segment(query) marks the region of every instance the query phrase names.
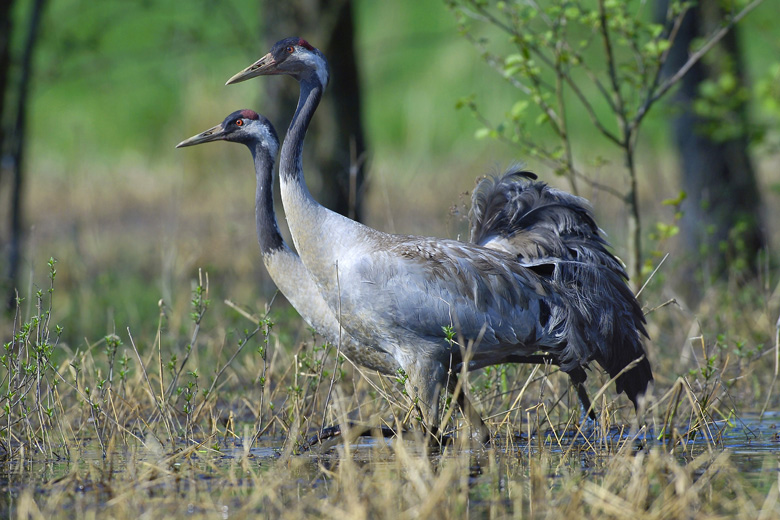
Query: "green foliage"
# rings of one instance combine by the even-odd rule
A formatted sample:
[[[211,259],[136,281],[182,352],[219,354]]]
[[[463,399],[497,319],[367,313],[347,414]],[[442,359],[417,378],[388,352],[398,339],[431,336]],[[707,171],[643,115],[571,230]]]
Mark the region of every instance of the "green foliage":
[[[644,262],[642,272],[642,277],[647,278],[653,271],[665,255],[664,251],[668,248],[670,240],[677,236],[680,230],[679,225],[683,215],[681,208],[682,203],[687,197],[686,191],[681,190],[677,197],[663,200],[661,205],[673,208],[674,211],[670,223],[659,221],[655,222],[654,227],[648,235],[651,245],[649,257]]]
[[[86,152],[105,159],[139,150],[158,152],[173,146],[160,138],[163,130],[172,122],[178,121],[188,98],[181,95],[188,90],[189,70],[207,74],[209,64],[226,60],[226,56],[234,56],[237,64],[252,58],[255,54],[259,4],[228,0],[217,6],[202,0],[190,1],[184,9],[180,4],[155,1],[141,2],[64,0],[50,3],[45,11],[36,61],[36,82],[39,87],[32,108],[31,128],[53,128],[52,114],[71,131],[46,132],[46,146],[55,149],[69,161]]]
[[[395,378],[395,382],[400,391],[404,395],[408,395],[406,388],[406,384],[408,380],[408,376],[404,370],[404,369],[399,367],[397,370],[397,374]]]
[[[47,262],[49,283],[47,290],[36,289],[34,298],[35,306],[30,318],[23,319],[21,315],[22,298],[17,297],[16,313],[13,322],[12,339],[4,343],[0,361],[0,402],[2,406],[4,420],[0,421],[0,445],[5,453],[11,452],[11,444],[22,440],[36,453],[50,456],[61,455],[60,442],[53,437],[58,419],[55,414],[62,409],[57,388],[59,381],[59,368],[52,360],[59,343],[63,328],[52,324],[52,313],[54,294],[54,283],[57,273],[55,266],[57,262],[53,257]],[[98,380],[100,386],[104,381]]]
[[[734,61],[730,56],[723,53],[713,53],[704,60],[712,78],[706,80],[701,83],[693,104],[693,112],[698,116],[699,120],[697,131],[708,136],[715,142],[725,142],[743,137],[756,142],[764,132],[759,126],[751,124],[744,116],[743,108],[753,97],[751,90],[740,82]]]
[[[555,1],[539,6],[522,2],[501,2],[453,1],[448,4],[457,17],[462,32],[479,50],[486,61],[518,90],[521,99],[515,102],[497,134],[519,145],[524,153],[531,153],[550,162],[559,173],[572,176],[575,172],[571,156],[570,118],[586,117],[591,121],[592,128],[613,144],[624,146],[653,102],[661,80],[660,71],[670,46],[670,26],[653,23],[649,5],[642,2],[587,2]],[[488,24],[504,33],[510,44],[509,48],[490,41],[486,36],[476,36],[479,24]],[[546,129],[558,138],[558,145],[548,146],[538,140],[539,130]],[[666,24],[670,24],[683,3],[672,4]],[[460,103],[477,111],[476,103]],[[490,50],[496,47],[503,49],[497,52]],[[497,131],[499,126],[491,125]]]
[[[776,119],[780,119],[780,63],[774,63],[767,71],[765,75],[756,84],[757,99],[759,99],[762,113],[770,115]]]
[[[777,130],[780,126],[780,63],[774,62],[760,75],[755,83],[754,96],[758,109],[755,113],[754,118],[757,122],[754,126],[751,136],[753,141],[766,146],[768,153],[776,153],[780,148],[780,134]]]
[[[566,176],[575,194],[579,182],[585,182],[615,196],[626,205],[629,217],[628,228],[629,274],[635,282],[643,269],[638,188],[635,156],[640,127],[649,112],[680,80],[685,70],[707,53],[726,32],[717,32],[704,38],[700,47],[678,71],[665,71],[673,41],[689,3],[671,0],[663,21],[656,24],[652,8],[654,4],[640,1],[596,0],[557,0],[540,5],[520,1],[446,0],[456,17],[462,33],[478,50],[485,61],[517,90],[521,99],[514,101],[504,120],[494,123],[484,115],[473,98],[458,103],[469,108],[484,127],[477,131],[477,137],[494,137],[516,146],[525,154],[546,162],[556,173]],[[584,119],[590,122],[588,132],[615,146],[624,164],[628,189],[622,190],[596,183],[576,166],[572,120]],[[711,110],[714,101],[728,94],[733,103],[741,103],[733,76],[723,74],[717,84],[704,89],[710,96],[700,96],[699,110]],[[732,25],[758,4],[754,2],[731,14],[725,24]],[[504,45],[481,34],[485,25],[495,29],[510,45]],[[554,137],[550,142],[539,137],[546,134]],[[669,235],[671,229],[655,230]],[[718,108],[730,112],[722,103]]]
[[[208,292],[208,277],[206,276],[205,286],[202,278],[199,278],[198,284],[195,287],[194,292],[194,296],[192,300],[192,311],[190,315],[193,322],[197,325],[199,325],[210,303],[209,299],[204,297]]]

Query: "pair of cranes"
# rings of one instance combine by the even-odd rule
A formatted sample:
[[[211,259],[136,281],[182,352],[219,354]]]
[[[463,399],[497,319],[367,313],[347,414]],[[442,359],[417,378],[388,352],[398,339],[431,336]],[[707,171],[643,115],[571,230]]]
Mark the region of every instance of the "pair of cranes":
[[[636,408],[654,377],[640,338],[646,334],[642,310],[626,282],[628,278],[620,261],[612,255],[584,199],[548,187],[529,172],[511,171],[496,179],[483,179],[472,196],[471,243],[436,238],[385,234],[327,209],[313,199],[304,180],[302,154],[306,132],[330,78],[325,55],[301,38],[287,38],[276,43],[266,55],[228,80],[228,85],[263,75],[290,75],[300,83],[299,102],[282,145],[279,170],[282,200],[297,254],[282,240],[273,207],[273,167],[280,143],[273,125],[264,117],[249,109],[232,112],[223,122],[176,145],[182,147],[220,140],[242,143],[252,152],[256,175],[256,226],[263,262],[277,286],[308,323],[331,342],[341,341],[341,351],[354,362],[387,375],[405,371],[407,389],[416,399],[428,430],[438,434],[440,392],[456,390],[457,373],[502,363],[554,363],[570,376],[585,411],[595,417],[584,386],[587,365],[594,360],[615,379],[618,392],[625,392]],[[458,404],[484,442],[490,432],[462,390],[458,395]],[[461,342],[452,342],[453,328]]]

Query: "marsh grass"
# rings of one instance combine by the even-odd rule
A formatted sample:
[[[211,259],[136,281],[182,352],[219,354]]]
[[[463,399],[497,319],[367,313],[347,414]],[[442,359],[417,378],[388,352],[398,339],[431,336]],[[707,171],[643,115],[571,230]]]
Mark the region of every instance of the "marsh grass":
[[[626,398],[614,396],[613,384],[597,370],[591,370],[589,388],[600,417],[596,425],[579,425],[580,413],[565,376],[546,366],[498,366],[467,377],[466,391],[472,394],[496,435],[488,449],[471,444],[467,425],[457,409],[445,406],[445,428],[455,441],[450,446],[432,446],[420,440],[417,411],[403,391],[402,377],[381,377],[363,372],[311,332],[278,331],[273,304],[260,309],[211,299],[213,287],[205,270],[192,281],[185,333],[170,328],[172,309],[160,300],[154,333],[137,335],[130,326],[76,346],[63,342],[57,319],[57,261],[50,259],[46,283],[18,302],[10,339],[4,345],[0,378],[3,415],[0,436],[4,489],[3,510],[15,518],[215,516],[379,518],[458,518],[466,516],[559,518],[565,515],[656,518],[744,515],[770,518],[778,515],[777,450],[768,452],[749,472],[729,447],[737,427],[745,445],[778,442],[770,420],[741,425],[747,413],[778,409],[774,390],[776,331],[768,309],[775,308],[778,289],[737,284],[729,297],[718,291],[695,314],[669,303],[649,313],[657,340],[649,346],[658,379],[639,424]],[[403,432],[399,439],[350,440],[349,429],[328,448],[306,443],[323,425],[351,423],[386,425]],[[215,307],[237,315],[228,321],[239,326],[210,328],[208,317]],[[738,316],[717,312],[735,301],[743,303]],[[647,300],[661,300],[666,296],[650,287]],[[677,339],[667,331],[687,331]]]
[[[565,376],[552,367],[498,366],[467,376],[466,387],[496,436],[488,449],[472,445],[459,409],[445,406],[453,446],[431,447],[415,438],[418,416],[398,380],[361,372],[310,331],[280,297],[268,302],[275,289],[262,268],[254,241],[251,194],[254,185],[248,156],[224,146],[204,147],[181,156],[171,154],[173,143],[222,119],[225,108],[247,106],[246,93],[213,90],[222,75],[256,56],[227,56],[238,65],[225,65],[224,45],[202,42],[208,54],[186,46],[193,72],[180,76],[183,55],[171,54],[175,67],[159,67],[165,57],[146,29],[131,36],[153,51],[130,55],[133,66],[152,67],[153,81],[128,71],[125,60],[84,60],[82,51],[53,56],[58,71],[72,58],[88,64],[111,61],[116,78],[102,68],[54,78],[34,103],[31,127],[47,129],[32,141],[26,205],[29,231],[27,277],[21,284],[19,304],[10,317],[0,316],[0,490],[0,515],[4,518],[330,517],[337,518],[628,518],[779,517],[775,322],[780,304],[777,282],[766,267],[759,282],[744,281],[736,271],[719,286],[697,278],[705,297],[697,308],[686,308],[669,282],[682,259],[668,259],[642,294],[653,340],[647,344],[656,379],[654,395],[638,423],[628,402],[597,368],[589,373],[588,388],[600,417],[596,428],[578,432],[580,411]],[[477,174],[500,170],[518,155],[487,140],[474,144],[469,115],[451,110],[457,99],[473,92],[490,93],[491,113],[500,118],[510,87],[488,79],[477,60],[462,60],[469,47],[424,4],[362,3],[359,14],[374,29],[362,31],[366,52],[366,122],[375,153],[367,197],[368,223],[384,231],[465,238],[468,190]],[[642,150],[640,185],[645,222],[673,223],[672,208],[654,203],[677,195],[675,158],[654,148]],[[407,430],[401,439],[336,440],[330,450],[304,449],[306,440],[323,426],[348,421]],[[618,253],[625,250],[625,212],[601,192],[586,192]],[[619,164],[604,163],[601,150],[582,159],[599,183],[620,185]],[[769,222],[777,221],[774,159],[764,158],[762,185]],[[63,17],[47,34],[57,42],[59,31],[84,33],[84,15],[69,25]],[[762,30],[746,31],[753,48],[768,56]],[[648,236],[655,263],[672,248]],[[144,7],[166,38],[172,36],[164,18]],[[438,31],[463,43],[442,47],[430,36]],[[664,119],[655,123],[654,141],[664,140]],[[233,39],[237,27],[210,20]],[[127,26],[97,23],[101,35]],[[83,87],[97,78],[107,96]],[[545,181],[564,187],[550,171],[540,171]],[[589,152],[593,141],[587,133],[578,146]],[[156,77],[163,68],[182,79]],[[165,113],[177,114],[171,124],[160,123]],[[138,90],[138,82],[163,90]],[[466,84],[466,78],[481,78],[481,85]]]
[[[600,417],[596,429],[578,437],[580,411],[566,376],[549,366],[497,366],[466,377],[466,387],[496,436],[490,450],[470,445],[467,426],[457,407],[445,407],[445,430],[455,438],[455,445],[439,448],[420,443],[413,433],[419,429],[417,411],[402,390],[403,375],[380,377],[356,368],[309,330],[281,298],[262,299],[274,293],[252,245],[251,178],[209,179],[191,186],[175,172],[169,178],[140,169],[125,176],[118,196],[87,175],[66,187],[34,184],[32,190],[48,208],[69,207],[69,214],[35,214],[29,274],[14,314],[0,319],[4,347],[0,378],[0,446],[2,461],[0,510],[8,517],[204,517],[223,516],[375,518],[550,517],[662,518],[724,516],[747,511],[752,517],[777,516],[777,453],[772,422],[777,420],[775,324],[780,292],[767,267],[758,282],[746,282],[736,271],[722,285],[712,285],[697,309],[684,308],[670,283],[676,263],[667,260],[642,293],[652,340],[647,345],[656,378],[655,392],[639,424],[629,403],[598,368],[589,372],[588,388]],[[443,193],[440,182],[421,183],[376,176],[372,197],[403,202],[405,208],[386,207],[394,219],[376,227],[401,232],[421,232],[461,238],[473,172],[452,166],[459,177]],[[306,440],[326,425],[349,422],[407,430],[402,440],[334,440],[332,450],[304,450]],[[764,443],[747,470],[742,449],[730,448],[736,434],[742,448]],[[767,410],[765,422],[742,427],[743,417]],[[620,221],[618,210],[600,204],[607,225]],[[244,171],[246,164],[226,153],[226,171]],[[43,248],[64,255],[50,264],[40,258]],[[414,185],[414,200],[403,198]],[[448,214],[447,201],[458,203]]]

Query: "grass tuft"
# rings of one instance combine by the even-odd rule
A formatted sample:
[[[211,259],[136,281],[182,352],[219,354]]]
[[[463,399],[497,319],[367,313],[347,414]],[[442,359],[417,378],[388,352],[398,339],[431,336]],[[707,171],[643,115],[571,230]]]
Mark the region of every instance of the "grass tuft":
[[[0,450],[10,498],[3,511],[14,517],[109,515],[117,518],[232,515],[295,518],[305,517],[374,518],[493,516],[641,518],[700,517],[745,514],[755,518],[780,515],[776,475],[775,378],[776,330],[755,287],[743,286],[733,297],[753,305],[754,319],[728,322],[714,312],[684,312],[676,305],[651,305],[650,326],[689,331],[682,339],[654,331],[657,342],[649,345],[658,378],[638,421],[627,399],[615,396],[612,381],[595,369],[588,380],[600,420],[594,424],[580,424],[580,411],[564,374],[549,366],[495,366],[462,379],[495,434],[490,447],[471,446],[468,426],[457,407],[444,406],[444,429],[456,442],[438,448],[420,440],[416,408],[404,391],[404,373],[385,378],[361,371],[313,333],[294,330],[280,309],[214,302],[207,272],[199,270],[189,295],[189,311],[159,301],[155,332],[136,336],[130,327],[110,331],[98,340],[73,346],[61,340],[63,329],[56,324],[56,260],[49,259],[46,286],[18,299],[0,364],[1,403]],[[352,437],[351,423],[395,428],[402,436],[393,439]],[[344,433],[327,446],[308,446],[306,440],[325,425],[344,424]],[[171,329],[172,312],[187,313],[190,330]],[[664,302],[668,295],[649,287],[644,298]],[[767,447],[748,458],[736,454],[747,446]],[[702,305],[708,311],[724,303],[713,297]],[[207,318],[215,310],[222,313],[214,323]]]

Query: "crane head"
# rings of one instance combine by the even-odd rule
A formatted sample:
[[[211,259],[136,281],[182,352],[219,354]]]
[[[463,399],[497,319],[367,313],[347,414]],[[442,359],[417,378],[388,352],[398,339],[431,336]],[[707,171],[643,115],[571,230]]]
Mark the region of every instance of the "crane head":
[[[275,157],[279,142],[277,134],[273,126],[268,119],[249,109],[235,111],[229,115],[219,124],[185,140],[178,144],[176,148],[186,147],[209,142],[222,140],[247,144],[258,143],[269,151],[270,157]]]
[[[318,82],[325,88],[329,80],[329,69],[327,61],[322,53],[302,38],[290,37],[279,41],[273,45],[271,51],[251,65],[229,79],[225,84],[232,84],[244,81],[257,76],[270,75],[290,75],[299,80],[313,80]]]

